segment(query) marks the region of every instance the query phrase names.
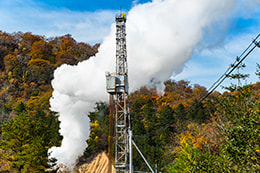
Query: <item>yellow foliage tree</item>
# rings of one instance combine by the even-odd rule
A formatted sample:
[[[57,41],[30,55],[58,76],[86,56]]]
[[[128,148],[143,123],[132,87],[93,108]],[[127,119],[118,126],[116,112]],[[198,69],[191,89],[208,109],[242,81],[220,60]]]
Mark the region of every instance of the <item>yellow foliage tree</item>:
[[[54,60],[52,52],[52,46],[51,44],[44,41],[45,40],[39,40],[41,41],[34,42],[31,48],[30,55],[32,59],[42,59],[47,60],[54,63]]]

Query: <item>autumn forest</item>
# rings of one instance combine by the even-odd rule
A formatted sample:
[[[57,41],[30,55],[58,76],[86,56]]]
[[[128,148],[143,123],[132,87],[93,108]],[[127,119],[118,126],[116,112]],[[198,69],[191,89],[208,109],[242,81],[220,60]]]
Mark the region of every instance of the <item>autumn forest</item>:
[[[204,99],[200,99],[209,93],[205,87],[182,80],[178,81],[169,80],[165,82],[165,92],[163,96],[158,96],[155,88],[143,87],[129,96],[131,119],[134,140],[147,159],[150,164],[160,172],[180,173],[187,172],[260,172],[260,81],[249,85],[242,85],[232,84],[228,86],[221,86],[226,90],[222,93],[215,91]],[[58,172],[58,169],[49,169],[57,163],[55,159],[49,160],[47,152],[50,147],[61,145],[62,137],[59,133],[59,123],[56,112],[49,111],[49,101],[53,90],[51,84],[54,70],[63,64],[75,65],[79,62],[87,60],[98,52],[99,44],[92,45],[74,40],[71,35],[66,35],[52,38],[26,33],[19,32],[10,34],[0,31],[0,137],[0,172],[17,172],[21,173],[30,172]],[[108,152],[109,118],[109,104],[97,101],[95,110],[89,114],[91,122],[91,129],[90,138],[87,142],[89,146],[78,160],[78,165],[83,164],[86,159],[102,151]],[[136,170],[150,171],[138,153],[134,149],[134,166]],[[233,75],[227,77],[242,81],[248,76],[234,71]],[[260,79],[260,65],[256,64],[256,74]]]

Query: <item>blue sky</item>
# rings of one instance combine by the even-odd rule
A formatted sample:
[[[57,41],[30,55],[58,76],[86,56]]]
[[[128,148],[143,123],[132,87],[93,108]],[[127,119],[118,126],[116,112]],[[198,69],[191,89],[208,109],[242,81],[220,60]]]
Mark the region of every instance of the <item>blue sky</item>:
[[[150,1],[148,0],[140,0],[138,1],[124,0],[80,0],[75,1],[69,0],[39,0],[36,2],[41,2],[41,3],[46,5],[46,7],[55,8],[65,8],[69,9],[73,11],[88,11],[93,12],[99,10],[117,10],[121,8],[127,10],[129,10],[134,4],[138,3],[145,3]]]
[[[114,21],[114,16],[121,10],[128,12],[134,5],[150,2],[152,1],[147,0],[72,0],[0,0],[0,30],[10,33],[19,31],[26,32],[32,32],[33,34],[44,35],[48,37],[60,36],[70,33],[78,42],[82,41],[92,44],[102,42],[103,37],[109,34],[111,25]],[[234,62],[235,57],[241,54],[251,42],[254,37],[260,33],[260,0],[237,0],[245,3],[240,4],[249,4],[245,11],[243,5],[239,5],[230,13],[234,13],[227,20],[228,22],[226,27],[222,28],[217,24],[213,25],[213,29],[207,28],[205,34],[203,41],[197,46],[191,58],[184,67],[183,72],[173,77],[173,79],[178,80],[184,79],[189,81],[193,84],[198,83],[203,86],[209,87],[224,72],[228,65]],[[256,67],[256,63],[260,63],[260,51],[258,47],[245,61],[247,67],[244,72],[250,74],[250,78],[246,83],[253,83],[258,80],[254,74]],[[253,6],[246,2],[255,2]]]

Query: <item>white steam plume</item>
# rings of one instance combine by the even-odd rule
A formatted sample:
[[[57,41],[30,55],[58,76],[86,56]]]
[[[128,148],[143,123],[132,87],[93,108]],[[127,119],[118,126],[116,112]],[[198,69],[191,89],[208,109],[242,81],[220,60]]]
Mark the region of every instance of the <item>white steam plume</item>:
[[[235,5],[236,0],[154,0],[153,2],[135,6],[129,12],[126,25],[127,33],[127,42],[129,73],[130,90],[133,91],[143,86],[150,86],[152,80],[157,87],[163,89],[163,82],[169,78],[174,73],[180,73],[186,61],[190,58],[195,47],[203,39],[203,30],[223,15],[228,13]],[[61,121],[60,130],[63,139],[61,147],[54,147],[49,150],[51,157],[57,158],[59,164],[64,164],[70,167],[74,167],[77,157],[82,155],[87,145],[86,141],[89,135],[90,125],[89,119],[87,115],[93,108],[96,101],[108,101],[108,95],[105,89],[105,71],[115,72],[115,25],[111,25],[111,34],[104,39],[97,55],[86,61],[80,63],[76,66],[63,65],[55,71],[52,85],[54,89],[53,96],[50,101],[51,105],[51,110],[59,112],[59,120]]]

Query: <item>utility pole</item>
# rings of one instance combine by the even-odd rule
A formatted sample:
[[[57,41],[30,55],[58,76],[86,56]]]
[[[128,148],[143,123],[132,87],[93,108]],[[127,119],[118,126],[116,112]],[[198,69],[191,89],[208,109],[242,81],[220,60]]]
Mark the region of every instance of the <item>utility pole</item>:
[[[116,173],[133,173],[132,166],[132,150],[131,133],[130,118],[128,96],[128,73],[126,45],[126,29],[125,25],[126,21],[126,14],[122,13],[116,16],[116,73],[106,73],[106,83],[107,83],[106,87],[107,91],[113,98],[114,105],[115,111],[114,115],[115,121],[115,136],[116,134],[115,143],[115,165]]]

